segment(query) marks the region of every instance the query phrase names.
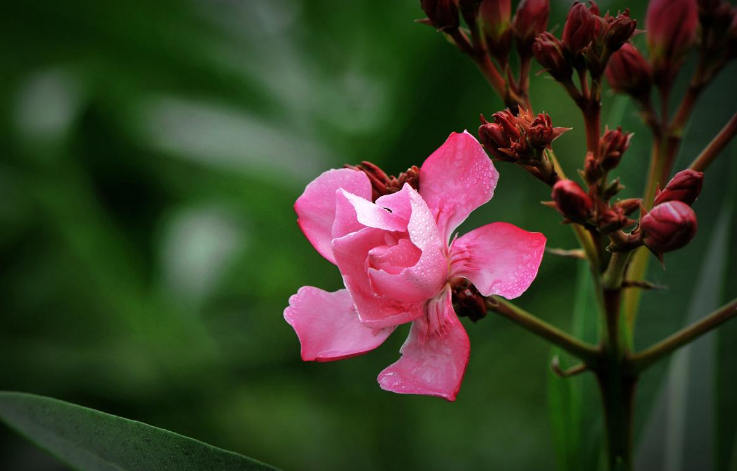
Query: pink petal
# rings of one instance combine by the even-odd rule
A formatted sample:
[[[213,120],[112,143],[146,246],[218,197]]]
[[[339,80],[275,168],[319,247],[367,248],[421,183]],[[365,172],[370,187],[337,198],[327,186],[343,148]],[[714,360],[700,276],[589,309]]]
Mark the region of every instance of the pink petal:
[[[446,287],[442,295],[428,303],[427,309],[428,315],[413,322],[409,336],[400,351],[403,357],[380,373],[378,380],[381,387],[386,390],[403,394],[417,394],[438,396],[454,402],[460,387],[470,355],[470,345],[468,337],[452,308],[450,287]]]
[[[374,267],[369,267],[369,275],[372,286],[378,294],[407,302],[421,302],[426,301],[435,296],[441,289],[448,277],[448,267],[447,248],[438,230],[432,214],[421,196],[409,185],[405,185],[401,192],[406,194],[410,203],[411,212],[410,219],[407,229],[411,243],[421,251],[421,255],[416,263],[399,272],[379,270]]]
[[[376,328],[394,326],[411,321],[422,315],[424,303],[420,302],[407,302],[397,299],[380,295],[376,293],[369,279],[367,268],[369,253],[376,248],[389,245],[395,245],[397,241],[393,239],[393,233],[373,228],[365,228],[358,231],[333,240],[332,249],[338,266],[343,277],[344,283],[353,298],[358,314],[362,322]]]
[[[303,287],[289,299],[290,305],[284,310],[284,319],[295,329],[301,344],[301,356],[304,361],[331,361],[356,356],[372,350],[380,346],[392,332],[394,328],[375,329],[366,326],[360,322],[349,293],[345,289],[330,293],[313,287]]]
[[[451,247],[451,276],[461,276],[469,279],[483,296],[500,295],[510,299],[520,296],[530,285],[536,276],[542,259],[546,242],[545,235],[528,232],[508,223],[496,222],[476,229],[457,239]]]
[[[366,227],[370,227],[392,231],[405,231],[407,226],[408,218],[403,218],[379,205],[341,189],[336,192],[336,207],[335,218],[332,230],[332,238],[338,238]]]
[[[297,200],[294,207],[298,217],[298,223],[307,238],[316,250],[328,260],[335,263],[331,248],[332,232],[336,209],[336,190],[343,189],[360,197],[371,199],[371,185],[366,175],[362,172],[349,169],[328,170],[308,184],[304,192]]]
[[[450,235],[468,216],[471,212],[491,199],[498,180],[498,173],[480,145],[472,135],[465,133],[452,133],[445,143],[430,156],[423,164],[420,173],[420,193],[435,216],[445,241],[449,240]]]

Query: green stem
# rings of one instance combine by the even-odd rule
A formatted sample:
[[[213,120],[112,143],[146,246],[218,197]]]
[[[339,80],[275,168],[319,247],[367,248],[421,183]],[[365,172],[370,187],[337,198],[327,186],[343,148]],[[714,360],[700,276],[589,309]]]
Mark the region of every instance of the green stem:
[[[574,337],[549,324],[546,322],[501,298],[496,296],[486,298],[486,304],[488,309],[499,314],[536,335],[560,347],[564,350],[580,359],[587,364],[596,364],[599,358],[600,351],[593,346]]]
[[[641,352],[631,356],[632,369],[634,373],[640,373],[650,366],[679,348],[691,342],[735,317],[737,317],[737,299],[733,300],[701,320],[687,327]]]
[[[698,171],[704,171],[718,155],[737,134],[737,114],[732,116],[732,117],[724,127],[704,149],[698,157],[693,162],[689,167],[690,169]]]

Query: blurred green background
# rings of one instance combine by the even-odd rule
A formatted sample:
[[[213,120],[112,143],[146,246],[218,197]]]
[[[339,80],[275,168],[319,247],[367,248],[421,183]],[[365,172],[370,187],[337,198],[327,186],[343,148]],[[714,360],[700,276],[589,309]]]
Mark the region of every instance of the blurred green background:
[[[338,271],[313,250],[296,225],[292,205],[309,181],[326,169],[369,159],[394,174],[422,161],[454,131],[477,129],[479,112],[489,115],[503,107],[471,63],[430,28],[412,22],[423,16],[417,1],[237,0],[42,1],[3,3],[0,33],[0,388],[48,395],[169,429],[292,470],[403,470],[550,469],[568,459],[554,447],[570,429],[550,420],[548,390],[561,386],[549,374],[550,346],[500,318],[489,317],[475,324],[463,320],[472,342],[472,357],[457,402],[387,393],[378,388],[375,375],[398,358],[408,327],[400,328],[380,349],[359,358],[327,364],[301,363],[297,338],[281,316],[289,296],[304,284],[334,290],[342,287]],[[737,328],[733,325],[669,367],[662,365],[642,382],[637,412],[640,467],[663,470],[656,463],[676,459],[681,469],[732,469],[737,411],[734,395]],[[671,286],[670,291],[646,294],[635,344],[643,347],[703,314],[737,291],[735,218],[737,153],[733,144],[708,173],[702,198],[695,204],[701,231],[689,248],[667,257],[667,272],[653,263],[650,279]],[[574,239],[555,212],[539,204],[550,192],[518,168],[498,163],[501,177],[495,198],[463,224],[461,233],[491,221],[506,221],[547,235],[550,247],[574,247]],[[581,295],[573,317],[579,268],[574,261],[545,256],[538,279],[518,304],[563,328],[595,337],[595,315]],[[697,108],[679,158],[682,169],[737,109],[736,69],[733,63],[708,90]],[[555,150],[571,176],[584,157],[582,119],[557,84],[543,74],[531,79],[535,111],[549,111],[555,125],[575,128],[556,142]],[[630,102],[607,93],[603,122],[637,133],[618,173],[627,187],[623,196],[636,196],[642,189],[651,139]],[[0,469],[52,471],[64,468],[6,429],[0,427]],[[583,414],[580,454],[596,453],[600,422],[593,385],[584,377],[568,400]],[[628,7],[643,24],[645,2],[599,2],[603,10]],[[550,24],[560,32],[570,1],[554,1]],[[688,460],[707,452],[710,467],[691,468]]]

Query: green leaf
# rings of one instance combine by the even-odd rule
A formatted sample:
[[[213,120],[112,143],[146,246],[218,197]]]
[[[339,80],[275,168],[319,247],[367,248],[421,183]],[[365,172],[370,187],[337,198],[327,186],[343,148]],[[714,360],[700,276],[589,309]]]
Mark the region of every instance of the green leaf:
[[[259,462],[162,429],[50,398],[17,392],[0,392],[0,420],[37,445],[79,471],[175,471],[209,471],[214,470],[275,471],[273,467]]]
[[[568,378],[560,378],[550,372],[548,384],[548,400],[559,471],[588,471],[596,469],[600,460],[601,440],[601,423],[598,400],[598,393],[594,378],[588,373]],[[572,333],[577,337],[596,344],[597,334],[597,307],[589,269],[586,263],[579,263],[573,312]],[[552,348],[551,359],[557,356],[561,360],[562,368],[573,366],[572,359],[558,348]]]

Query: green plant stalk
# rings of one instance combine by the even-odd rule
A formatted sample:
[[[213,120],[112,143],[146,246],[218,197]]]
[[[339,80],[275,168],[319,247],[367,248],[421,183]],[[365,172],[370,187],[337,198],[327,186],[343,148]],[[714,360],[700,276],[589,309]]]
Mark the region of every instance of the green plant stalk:
[[[632,467],[632,432],[634,409],[634,393],[638,378],[630,373],[627,357],[629,349],[629,335],[621,336],[621,331],[628,332],[621,324],[621,306],[624,277],[631,251],[613,253],[608,265],[601,278],[601,288],[606,328],[603,340],[603,365],[595,371],[602,399],[606,437],[609,470],[631,471]]]
[[[600,352],[597,348],[566,333],[513,304],[497,296],[486,297],[486,303],[487,309],[499,314],[536,335],[541,337],[580,359],[588,365],[593,365],[597,364],[600,356]]]
[[[630,358],[631,368],[635,374],[639,374],[654,363],[705,334],[737,316],[737,299],[735,299],[707,316],[701,320],[687,327],[643,351],[631,356]]]

